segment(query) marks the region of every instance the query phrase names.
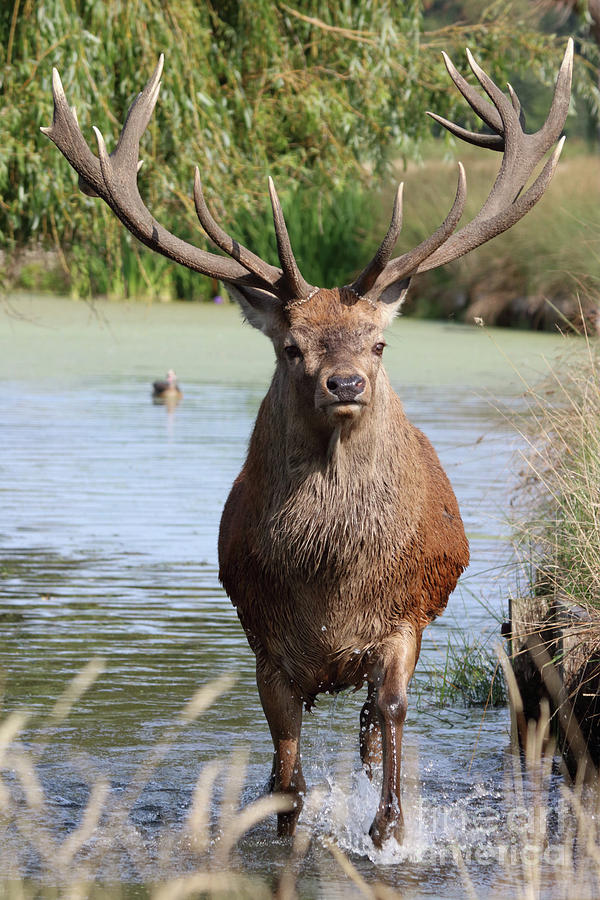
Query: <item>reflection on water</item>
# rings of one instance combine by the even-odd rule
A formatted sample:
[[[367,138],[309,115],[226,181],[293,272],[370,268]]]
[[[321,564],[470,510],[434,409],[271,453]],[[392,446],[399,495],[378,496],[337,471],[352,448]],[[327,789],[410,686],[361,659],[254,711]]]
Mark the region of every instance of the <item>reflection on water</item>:
[[[253,660],[235,613],[217,581],[216,537],[222,505],[243,458],[248,435],[270,373],[272,353],[263,337],[241,326],[233,310],[191,307],[96,307],[49,300],[13,302],[0,316],[0,343],[3,386],[3,449],[0,459],[0,661],[6,679],[4,705],[46,714],[69,678],[94,654],[106,658],[106,670],[53,740],[43,762],[44,785],[65,829],[74,825],[88,796],[87,780],[74,769],[105,773],[118,792],[195,688],[223,672],[237,672],[234,688],[180,738],[135,807],[134,820],[150,842],[157,827],[183,818],[202,764],[250,741],[246,800],[259,796],[269,772],[271,745],[255,686]],[[358,773],[358,694],[324,699],[305,723],[302,755],[308,784],[324,788],[322,804],[304,817],[319,834],[333,832],[363,873],[424,896],[462,896],[462,883],[450,856],[456,842],[467,858],[479,846],[472,868],[475,885],[486,886],[493,866],[482,851],[497,844],[506,822],[501,785],[509,719],[505,710],[410,708],[405,740],[408,843],[395,856],[376,854],[364,836],[377,802],[376,790]],[[497,634],[509,576],[501,569],[508,556],[504,518],[510,486],[514,434],[486,397],[488,391],[502,404],[515,396],[508,366],[488,336],[472,329],[399,321],[392,328],[386,353],[388,371],[411,417],[431,438],[455,487],[471,543],[472,562],[445,614],[426,631],[420,669],[443,654],[457,627],[481,636]],[[243,865],[263,875],[282,865],[285,854],[271,824],[258,826],[240,845]],[[154,406],[149,395],[154,374],[173,366],[180,375],[185,398],[177,409]],[[549,336],[498,336],[521,365],[557,346]],[[306,884],[321,876],[335,897],[340,872],[317,841],[306,864]],[[122,878],[135,877],[123,863]]]

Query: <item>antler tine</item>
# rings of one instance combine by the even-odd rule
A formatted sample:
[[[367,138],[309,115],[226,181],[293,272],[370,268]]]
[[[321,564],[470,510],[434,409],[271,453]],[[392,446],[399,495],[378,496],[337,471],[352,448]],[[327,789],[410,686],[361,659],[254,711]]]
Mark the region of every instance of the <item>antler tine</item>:
[[[381,274],[381,278],[376,281],[371,290],[361,295],[367,299],[376,300],[383,289],[390,283],[399,281],[415,272],[421,263],[446,242],[456,227],[463,213],[466,200],[466,177],[463,165],[458,162],[459,171],[457,189],[453,205],[445,220],[433,234],[411,251],[390,261]]]
[[[313,289],[305,280],[299,270],[293,252],[281,206],[274,184],[273,180],[270,176],[268,182],[278,249],[278,253],[285,280],[289,293],[289,299],[307,299]]]
[[[540,144],[547,149],[556,141],[562,130],[567,116],[570,102],[573,62],[574,44],[573,39],[569,38],[561,66],[556,80],[553,98],[550,111],[546,121],[538,133]]]
[[[513,108],[518,116],[521,127],[524,130],[526,126],[526,122],[524,112],[523,112],[520,100],[518,96],[510,83],[507,82],[507,86],[513,107]]]
[[[52,125],[39,130],[53,141],[94,195],[107,199],[106,191],[103,186],[99,162],[90,150],[80,130],[76,114],[73,108],[68,104],[60,76],[57,69],[52,68],[52,87],[54,108]]]
[[[200,175],[198,167],[196,167],[194,181],[194,197],[196,212],[199,220],[206,233],[212,241],[229,255],[240,262],[245,268],[267,283],[274,285],[281,280],[282,274],[281,270],[267,263],[233,239],[218,224],[211,214],[204,197]]]
[[[494,227],[501,225],[500,231],[504,231],[514,223],[516,213],[519,219],[534,206],[544,193],[552,178],[560,157],[566,137],[563,136],[559,141],[554,151],[531,186],[513,202],[512,209],[502,211],[495,219],[489,220],[490,224],[494,223]]]
[[[469,49],[467,48],[466,53],[469,64],[473,72],[483,88],[493,102],[498,112],[499,126],[494,129],[501,133],[506,129],[506,120],[511,118],[514,111],[512,104],[482,68],[478,64]]]
[[[402,208],[403,190],[404,186],[401,182],[397,188],[390,225],[384,238],[371,261],[350,286],[352,290],[360,296],[366,295],[388,263],[402,227],[403,212]]]
[[[502,122],[499,114],[496,108],[482,97],[466,80],[459,72],[448,55],[442,50],[442,54],[446,68],[452,80],[462,95],[467,101],[477,115],[493,130],[500,134],[502,133]]]
[[[137,96],[130,107],[115,150],[113,155],[116,163],[122,159],[127,161],[134,160],[137,168],[139,152],[139,142],[149,123],[158,99],[161,85],[161,80],[164,64],[164,54],[161,53],[157,64],[151,77],[144,88]]]
[[[163,64],[162,54],[149,81],[130,107],[115,150],[109,155],[99,129],[94,128],[98,147],[99,158],[95,157],[88,146],[79,127],[76,115],[68,104],[59,74],[53,68],[53,88],[54,110],[52,125],[41,129],[57,146],[78,174],[80,186],[85,193],[102,198],[136,238],[152,249],[193,270],[230,283],[253,286],[271,290],[280,276],[279,270],[266,266],[259,274],[258,267],[248,268],[235,259],[231,259],[202,250],[173,235],[157,222],[142,201],[137,184],[139,142],[149,122],[158,97]]]
[[[480,135],[466,130],[433,113],[428,114],[459,138],[477,145],[503,151],[501,167],[490,193],[478,214],[458,232],[447,222],[454,217],[452,213],[438,231],[413,251],[388,263],[366,296],[371,300],[380,297],[387,286],[415,274],[433,269],[456,259],[511,227],[538,201],[548,186],[558,162],[564,139],[559,142],[554,152],[530,187],[521,194],[532,174],[562,130],[568,110],[572,72],[573,42],[570,38],[557,78],[552,105],[545,125],[535,135],[524,132],[524,119],[518,97],[509,84],[510,100],[480,67],[467,49],[467,57],[472,70],[483,88],[493,102],[496,112],[491,116],[489,104],[475,93],[444,53],[446,65],[452,79],[467,101],[483,120],[499,134],[495,135]],[[453,209],[458,205],[460,185]]]
[[[499,135],[490,135],[471,132],[435,113],[427,111],[426,114],[452,133],[456,137],[474,145],[500,152],[504,151],[504,139]]]

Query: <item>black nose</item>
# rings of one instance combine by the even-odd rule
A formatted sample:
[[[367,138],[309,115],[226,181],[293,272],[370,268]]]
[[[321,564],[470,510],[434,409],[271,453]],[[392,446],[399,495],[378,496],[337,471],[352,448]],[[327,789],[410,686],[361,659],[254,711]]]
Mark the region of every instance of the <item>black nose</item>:
[[[334,375],[329,378],[326,383],[327,389],[338,398],[339,402],[351,402],[360,394],[365,390],[365,380],[361,375],[353,374],[355,375],[344,376]]]

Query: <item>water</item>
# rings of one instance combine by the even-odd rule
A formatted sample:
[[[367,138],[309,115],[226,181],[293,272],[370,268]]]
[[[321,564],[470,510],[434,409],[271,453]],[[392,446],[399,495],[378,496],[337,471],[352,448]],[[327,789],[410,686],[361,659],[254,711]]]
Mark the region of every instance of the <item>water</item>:
[[[236,672],[235,686],[196,722],[183,730],[134,806],[132,818],[147,847],[159,846],[165,827],[182,821],[190,806],[192,789],[204,764],[245,747],[249,763],[242,796],[246,803],[260,796],[270,769],[271,744],[255,687],[253,658],[231,605],[217,582],[216,536],[223,502],[243,459],[248,436],[274,362],[267,339],[241,323],[235,309],[187,305],[90,305],[49,298],[8,299],[0,307],[0,375],[3,389],[0,470],[0,648],[5,710],[26,707],[34,718],[23,739],[31,741],[69,679],[94,655],[105,658],[106,669],[50,741],[39,765],[57,831],[67,833],[80,818],[93,778],[105,775],[117,796],[196,688],[223,673]],[[315,833],[300,884],[306,896],[348,896],[349,886],[319,836],[333,835],[368,881],[378,880],[416,896],[462,897],[465,889],[452,854],[460,846],[477,889],[485,893],[497,878],[498,846],[510,838],[502,790],[509,726],[507,710],[441,708],[413,695],[404,739],[407,840],[404,847],[375,852],[365,834],[377,802],[377,792],[358,771],[358,717],[362,695],[323,699],[303,727],[303,759],[307,783],[321,792],[302,819]],[[446,643],[460,632],[496,640],[512,575],[504,567],[511,553],[505,519],[515,480],[513,453],[517,439],[501,410],[518,407],[519,379],[512,366],[533,381],[560,344],[557,337],[400,320],[389,330],[385,367],[412,420],[429,435],[455,488],[470,541],[472,562],[445,612],[425,633],[417,680],[445,655]],[[288,845],[274,839],[271,821],[255,827],[241,842],[237,860],[243,870],[270,878],[284,866]],[[185,860],[159,863],[153,854],[137,867],[119,856],[110,872],[113,880],[133,881],[185,869]],[[173,412],[151,404],[149,384],[173,366],[185,391],[183,403]]]

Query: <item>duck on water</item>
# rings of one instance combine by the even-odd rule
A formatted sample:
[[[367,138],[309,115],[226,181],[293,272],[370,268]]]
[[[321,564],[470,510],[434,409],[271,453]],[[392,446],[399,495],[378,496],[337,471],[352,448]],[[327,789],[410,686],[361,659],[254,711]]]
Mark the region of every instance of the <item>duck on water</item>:
[[[157,380],[153,382],[152,398],[154,403],[161,404],[175,405],[179,403],[183,395],[181,390],[177,382],[177,377],[173,369],[169,369],[167,373],[166,379]]]

